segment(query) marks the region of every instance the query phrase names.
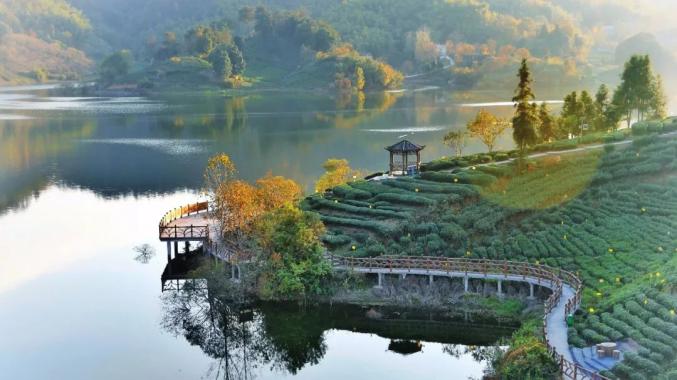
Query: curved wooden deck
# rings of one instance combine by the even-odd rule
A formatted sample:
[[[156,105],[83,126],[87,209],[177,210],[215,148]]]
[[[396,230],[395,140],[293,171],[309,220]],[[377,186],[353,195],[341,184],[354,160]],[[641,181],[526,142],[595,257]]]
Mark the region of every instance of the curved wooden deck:
[[[608,379],[575,363],[569,349],[565,319],[567,315],[574,312],[579,306],[582,288],[582,284],[579,278],[571,272],[542,265],[509,261],[435,257],[409,257],[385,256],[370,258],[342,257],[328,256],[336,270],[346,270],[363,273],[410,275],[421,275],[430,276],[431,280],[435,276],[463,278],[467,290],[468,279],[473,278],[497,280],[499,293],[501,292],[500,281],[517,281],[546,287],[552,290],[552,295],[545,301],[544,310],[543,327],[547,347],[559,365],[564,378],[576,380],[608,380]]]
[[[167,212],[159,222],[159,237],[161,241],[209,241],[211,231],[216,224],[214,220],[209,217],[207,202],[202,202],[176,208]]]

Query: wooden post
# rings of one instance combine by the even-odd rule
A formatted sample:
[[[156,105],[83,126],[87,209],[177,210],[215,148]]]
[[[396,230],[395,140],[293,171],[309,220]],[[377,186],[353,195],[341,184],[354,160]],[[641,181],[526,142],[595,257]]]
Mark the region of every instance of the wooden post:
[[[530,299],[534,299],[534,285],[533,283],[529,283],[530,289],[530,294],[528,298]]]
[[[178,245],[178,240],[175,240],[174,243],[174,248],[175,256],[177,256],[179,252]]]
[[[468,293],[469,289],[469,279],[467,275],[464,278],[464,289],[465,293]]]
[[[501,297],[503,296],[502,289],[502,280],[498,280],[497,291],[499,297]]]
[[[167,254],[168,264],[171,260],[171,245],[170,241],[167,241]]]
[[[432,286],[433,285],[434,277],[433,275],[429,275],[429,286]]]

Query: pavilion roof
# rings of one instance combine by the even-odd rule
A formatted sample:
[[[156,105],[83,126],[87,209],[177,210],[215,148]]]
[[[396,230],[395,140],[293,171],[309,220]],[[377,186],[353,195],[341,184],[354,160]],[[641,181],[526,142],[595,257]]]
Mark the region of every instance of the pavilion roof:
[[[387,151],[399,153],[402,152],[417,152],[425,148],[425,146],[418,145],[407,140],[403,140],[395,144],[385,148]]]

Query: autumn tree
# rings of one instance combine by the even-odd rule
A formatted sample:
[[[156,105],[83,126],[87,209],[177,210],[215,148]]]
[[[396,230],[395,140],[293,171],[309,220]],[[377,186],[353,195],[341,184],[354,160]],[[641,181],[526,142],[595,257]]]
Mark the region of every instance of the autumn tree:
[[[231,180],[221,190],[218,195],[218,202],[222,211],[219,215],[219,220],[221,223],[224,236],[232,236],[237,238],[241,238],[243,234],[247,233],[253,222],[265,211],[262,200],[259,196],[259,192],[255,187],[244,181],[240,180]]]
[[[476,137],[486,145],[490,153],[492,152],[496,142],[496,140],[509,126],[508,122],[495,116],[487,111],[480,110],[474,119],[467,123],[467,128],[471,137]]]
[[[318,180],[315,185],[316,192],[321,192],[327,189],[330,189],[355,179],[361,176],[360,171],[352,169],[349,165],[349,162],[345,159],[330,158],[322,165],[325,170],[325,172]]]
[[[438,53],[436,45],[431,39],[429,30],[426,28],[420,28],[415,34],[415,41],[414,54],[416,61],[425,64],[430,65],[435,63],[438,57]]]
[[[234,164],[227,154],[218,154],[209,160],[204,176],[204,191],[208,197],[210,205],[213,210],[215,218],[219,221],[223,238],[233,247],[244,250],[247,240],[247,235],[258,218],[270,211],[295,202],[302,196],[302,191],[300,186],[292,180],[279,176],[273,176],[271,172],[256,182],[256,187],[237,178],[237,172]]]
[[[293,202],[298,199],[303,195],[303,191],[299,185],[293,180],[280,176],[274,176],[269,172],[265,177],[261,178],[256,181],[257,187],[257,196],[262,205],[265,210],[272,210]]]
[[[218,208],[219,206],[217,197],[230,182],[236,179],[237,171],[234,163],[228,155],[223,153],[211,157],[208,162],[203,177],[204,184],[203,191],[207,196],[213,207]]]
[[[359,66],[357,66],[355,70],[355,87],[357,91],[363,91],[365,87],[365,81],[364,70]]]
[[[443,138],[443,143],[447,146],[452,149],[457,157],[461,157],[463,149],[467,146],[468,132],[466,131],[449,131]]]
[[[512,120],[513,132],[513,139],[519,148],[521,153],[523,154],[527,146],[535,143],[537,139],[536,128],[538,121],[535,104],[530,103],[535,97],[531,88],[532,82],[531,74],[528,66],[526,58],[523,58],[518,73],[519,82],[512,101],[515,102],[515,114]]]

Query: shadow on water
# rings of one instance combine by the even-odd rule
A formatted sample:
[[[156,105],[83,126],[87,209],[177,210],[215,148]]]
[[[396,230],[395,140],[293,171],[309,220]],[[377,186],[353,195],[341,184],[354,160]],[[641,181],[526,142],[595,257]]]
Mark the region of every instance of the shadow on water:
[[[386,339],[381,350],[404,355],[417,355],[433,342],[444,344],[443,351],[449,359],[467,356],[476,362],[487,362],[489,349],[501,338],[509,336],[517,326],[499,324],[491,320],[481,320],[471,323],[447,317],[441,313],[381,307],[377,309],[354,305],[318,305],[301,307],[297,304],[254,301],[245,291],[247,279],[245,274],[239,281],[231,281],[229,268],[204,255],[199,250],[186,254],[179,254],[168,263],[162,275],[164,316],[163,328],[177,336],[182,336],[192,345],[198,346],[215,361],[208,374],[216,378],[237,379],[255,378],[263,371],[296,375],[303,369],[321,364],[325,355],[333,349],[327,344],[326,333],[337,331],[373,335]]]

